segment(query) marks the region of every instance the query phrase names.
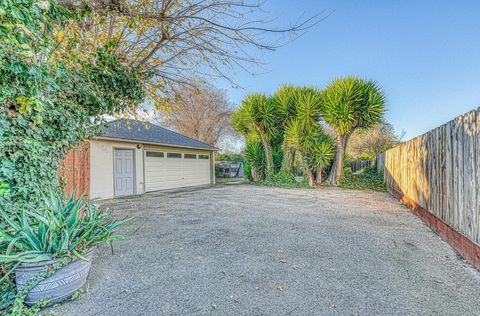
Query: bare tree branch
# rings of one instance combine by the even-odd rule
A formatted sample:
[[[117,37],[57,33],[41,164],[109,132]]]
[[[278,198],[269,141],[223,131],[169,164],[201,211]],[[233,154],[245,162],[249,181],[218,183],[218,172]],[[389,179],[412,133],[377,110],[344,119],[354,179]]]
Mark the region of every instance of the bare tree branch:
[[[184,86],[177,92],[174,103],[171,110],[156,112],[156,118],[161,124],[191,138],[197,139],[212,145],[218,145],[222,138],[233,133],[231,126],[231,116],[234,107],[227,98],[226,91],[218,89],[210,85],[204,84],[199,84],[198,87]]]
[[[235,71],[240,70],[255,74],[262,63],[262,58],[258,56],[258,52],[274,50],[291,42],[325,19],[330,14],[321,12],[299,20],[287,27],[273,26],[260,2],[251,0],[91,0],[58,0],[69,8],[90,10],[93,16],[91,20],[79,22],[77,26],[71,28],[74,34],[81,34],[82,42],[79,46],[80,50],[93,49],[109,41],[116,41],[119,46],[118,50],[125,63],[137,68],[139,72],[152,75],[148,90],[151,97],[150,101],[154,103],[166,95],[171,95],[170,91],[178,89],[177,85],[192,84],[192,78],[199,78],[203,81],[207,81],[211,78],[222,78],[235,85]]]

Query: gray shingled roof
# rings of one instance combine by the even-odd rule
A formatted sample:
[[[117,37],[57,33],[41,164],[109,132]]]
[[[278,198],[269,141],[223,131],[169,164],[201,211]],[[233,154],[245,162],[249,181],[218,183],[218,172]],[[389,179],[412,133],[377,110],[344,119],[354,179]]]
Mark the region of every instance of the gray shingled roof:
[[[208,144],[202,142],[180,134],[154,124],[148,124],[135,120],[128,120],[122,119],[108,122],[106,127],[104,126],[101,127],[101,132],[98,138],[106,138],[127,140],[164,145],[212,150],[217,150],[217,148]]]

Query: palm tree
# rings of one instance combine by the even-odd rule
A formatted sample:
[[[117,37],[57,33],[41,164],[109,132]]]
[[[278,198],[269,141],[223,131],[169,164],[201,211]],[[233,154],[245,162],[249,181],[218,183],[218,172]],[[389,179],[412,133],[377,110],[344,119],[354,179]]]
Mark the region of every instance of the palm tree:
[[[335,154],[335,146],[333,138],[326,134],[322,132],[317,135],[313,151],[308,155],[312,158],[310,162],[312,166],[316,171],[316,178],[315,180],[316,184],[321,184],[323,181],[323,172],[325,168],[329,166],[334,158]]]
[[[273,101],[280,116],[280,125],[284,131],[295,120],[299,119],[306,128],[310,128],[317,125],[321,114],[321,95],[317,89],[310,87],[296,87],[289,85],[282,85],[273,96]],[[283,154],[282,171],[291,172],[295,158],[295,149],[290,146],[288,141],[284,139],[283,146],[284,150]]]
[[[232,115],[232,123],[235,130],[245,135],[254,131],[256,132],[259,137],[265,153],[266,169],[266,177],[269,177],[274,171],[273,155],[271,145],[271,140],[275,137],[278,132],[278,124],[279,116],[275,105],[271,98],[259,93],[254,93],[249,95],[243,100],[239,109]]]
[[[323,169],[329,165],[333,158],[334,150],[333,140],[325,134],[322,127],[319,122],[322,111],[322,95],[316,88],[304,87],[296,90],[295,98],[296,114],[295,118],[288,122],[285,132],[285,143],[292,148],[296,150],[301,154],[305,164],[306,171],[310,186],[321,183]]]
[[[245,146],[244,156],[246,161],[251,167],[251,177],[253,181],[257,181],[264,178],[265,174],[265,156],[263,148],[260,142],[250,142]]]
[[[272,98],[272,100],[276,107],[279,115],[279,126],[284,130],[291,120],[295,118],[297,113],[296,98],[298,88],[294,87],[295,86],[285,84],[280,87],[275,93]],[[293,167],[293,162],[295,159],[295,150],[291,148],[284,140],[282,145],[283,149],[283,155],[281,165],[281,171],[286,172],[291,172]]]
[[[349,137],[358,128],[369,128],[381,122],[385,109],[385,98],[383,93],[379,86],[373,81],[363,79],[355,77],[346,77],[332,81],[325,89],[322,94],[323,111],[322,115],[324,120],[334,129],[336,136],[336,153],[335,160],[327,180],[327,184],[332,185],[337,185],[342,174],[344,156]]]
[[[285,140],[288,145],[299,152],[305,164],[306,172],[308,179],[309,185],[313,186],[322,182],[322,175],[324,168],[328,166],[334,157],[334,146],[333,139],[329,136],[325,134],[321,126],[317,123],[316,125],[310,124],[300,118],[297,118],[289,123],[285,131]]]

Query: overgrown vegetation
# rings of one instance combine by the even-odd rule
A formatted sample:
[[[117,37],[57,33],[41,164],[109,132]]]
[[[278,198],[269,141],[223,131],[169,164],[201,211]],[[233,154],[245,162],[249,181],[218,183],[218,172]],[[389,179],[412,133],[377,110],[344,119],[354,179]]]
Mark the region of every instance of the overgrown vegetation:
[[[341,187],[347,189],[363,190],[368,189],[372,190],[386,192],[386,186],[384,182],[384,178],[382,173],[378,171],[375,167],[369,167],[358,173],[352,173],[349,168],[345,168],[341,179],[339,185]]]
[[[1,220],[0,277],[5,278],[9,264],[23,260],[42,260],[48,256],[55,256],[69,239],[64,236],[44,242],[41,231],[50,230],[51,236],[56,236],[54,220],[42,224],[41,211],[48,207],[43,199],[46,188],[51,188],[61,196],[62,184],[57,175],[61,161],[67,152],[85,139],[95,135],[105,116],[137,115],[141,104],[146,100],[158,108],[170,107],[179,86],[192,85],[194,74],[203,78],[214,76],[231,79],[228,75],[235,65],[253,65],[257,62],[247,48],[273,49],[283,44],[274,40],[270,44],[263,41],[265,32],[287,33],[302,33],[320,21],[321,17],[317,15],[285,29],[264,27],[268,21],[259,19],[260,5],[234,1],[132,1],[0,0],[0,209],[5,220]],[[15,306],[10,312],[17,315],[35,313],[36,309],[24,310],[21,297],[28,289],[17,289]],[[19,241],[27,236],[13,236],[12,227],[16,230],[30,227],[36,235],[28,237],[32,250]],[[10,304],[12,287],[9,282],[1,282],[2,308]],[[81,256],[84,249],[73,248],[66,250]],[[42,243],[33,246],[33,237]]]
[[[236,162],[240,162],[244,163],[245,161],[243,155],[236,153],[230,153],[226,152],[228,153],[219,153],[215,155],[215,160],[217,161]]]
[[[61,159],[68,149],[75,147],[84,139],[94,134],[95,130],[103,115],[118,113],[137,106],[143,99],[142,78],[133,69],[124,65],[116,54],[116,42],[110,42],[88,54],[88,51],[80,57],[75,49],[64,48],[59,55],[54,36],[55,30],[61,29],[72,19],[89,20],[86,16],[49,2],[36,2],[29,0],[2,0],[0,9],[2,25],[0,29],[0,75],[1,81],[0,92],[0,183],[9,189],[4,192],[0,205],[8,211],[13,212],[9,206],[36,208],[41,206],[44,189],[50,187],[59,188],[60,184],[57,175]]]
[[[310,187],[307,182],[303,179],[300,180],[302,181],[297,181],[296,177],[291,173],[279,172],[280,173],[273,174],[270,178],[256,183],[257,184],[268,186],[286,188],[308,188]]]
[[[303,175],[307,178],[309,186],[316,186],[325,183],[336,186],[342,174],[344,157],[349,138],[355,130],[367,129],[381,122],[384,111],[384,94],[375,82],[354,77],[347,77],[334,80],[323,91],[313,87],[296,87],[284,84],[272,97],[256,93],[247,96],[232,117],[232,123],[235,130],[244,136],[246,143],[244,154],[247,165],[245,170],[250,173],[246,175],[254,182],[264,181],[271,184],[271,179],[277,174]]]
[[[68,9],[54,2],[25,0],[1,0],[0,5],[0,166],[0,260],[2,287],[1,308],[11,307],[10,312],[15,315],[33,314],[36,309],[24,309],[22,300],[29,288],[17,289],[11,286],[12,266],[22,262],[34,262],[57,256],[68,257],[73,254],[81,258],[85,249],[80,246],[90,240],[92,244],[108,240],[107,236],[85,236],[90,213],[99,215],[97,229],[90,232],[97,234],[99,229],[108,234],[109,228],[101,214],[79,201],[83,215],[81,222],[75,222],[78,235],[62,223],[60,213],[53,210],[57,205],[45,204],[44,195],[49,187],[59,196],[58,204],[64,198],[57,174],[61,159],[69,149],[76,147],[82,140],[95,134],[96,128],[104,115],[124,112],[137,107],[144,97],[143,82],[149,74],[140,74],[124,63],[116,51],[117,44],[114,40],[96,47],[93,51],[86,50],[80,55],[73,37],[68,39],[66,45],[58,45],[55,36],[72,21],[89,21],[88,13]],[[72,215],[71,220],[80,220],[81,215]],[[54,213],[42,213],[44,209]],[[16,303],[12,308],[13,297]]]

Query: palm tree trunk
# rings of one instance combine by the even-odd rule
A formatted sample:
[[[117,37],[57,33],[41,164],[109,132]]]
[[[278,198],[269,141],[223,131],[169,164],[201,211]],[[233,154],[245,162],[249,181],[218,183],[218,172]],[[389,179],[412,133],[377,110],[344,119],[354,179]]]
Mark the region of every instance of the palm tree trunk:
[[[261,139],[261,142],[264,149],[266,161],[266,173],[265,178],[269,178],[273,173],[274,169],[273,160],[273,154],[271,148],[270,142],[266,139],[265,135],[264,130],[261,126],[256,126],[256,128],[258,132]]]
[[[318,168],[317,170],[316,177],[315,181],[317,185],[319,185],[323,182],[322,175],[322,169]]]
[[[309,167],[307,167],[306,172],[307,172],[308,182],[310,187],[313,187],[315,184],[315,176],[311,168]]]
[[[290,153],[290,149],[284,145],[285,146],[284,148],[282,160],[281,171],[284,172],[288,172],[289,159]]]
[[[257,174],[256,167],[254,166],[252,166],[251,171],[251,176],[253,181],[256,182],[257,180]]]
[[[296,154],[295,150],[291,149],[293,150],[290,150],[290,153],[291,155],[288,162],[288,168],[289,172],[292,172],[293,171],[293,167],[295,162],[295,158]]]
[[[294,155],[295,153],[293,149],[286,147],[283,154],[281,170],[283,171],[281,172],[291,173],[293,168]]]
[[[262,143],[264,148],[266,159],[266,178],[270,178],[269,177],[273,172],[273,157],[271,147],[269,143],[269,142],[262,140]]]
[[[337,186],[342,175],[343,171],[343,161],[348,140],[348,135],[341,136],[337,136],[336,141],[336,153],[334,162],[327,179],[326,184],[334,186]]]

